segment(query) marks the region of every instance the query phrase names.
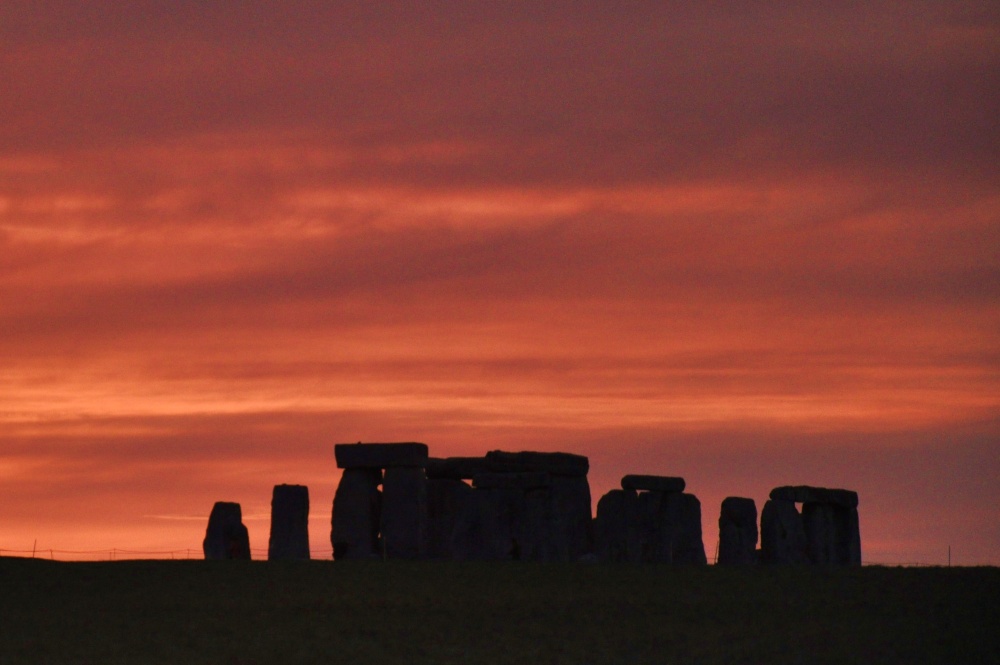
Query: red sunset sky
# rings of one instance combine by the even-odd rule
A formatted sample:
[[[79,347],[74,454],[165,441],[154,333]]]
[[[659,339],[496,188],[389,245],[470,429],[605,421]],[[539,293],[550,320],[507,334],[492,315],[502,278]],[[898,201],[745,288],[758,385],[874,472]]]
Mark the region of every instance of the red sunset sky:
[[[310,485],[312,547],[329,552],[330,505],[338,478],[331,447],[341,441],[424,441],[436,456],[480,454],[492,449],[560,450],[589,455],[594,502],[628,473],[680,475],[702,502],[705,548],[713,559],[720,502],[727,495],[754,497],[759,509],[774,485],[809,484],[858,490],[865,561],[946,563],[1000,565],[1000,11],[994,2],[739,3],[467,2],[93,2],[4,0],[0,19],[0,549],[200,549],[208,513],[217,499],[241,502],[254,548],[267,548],[270,490],[278,482]]]

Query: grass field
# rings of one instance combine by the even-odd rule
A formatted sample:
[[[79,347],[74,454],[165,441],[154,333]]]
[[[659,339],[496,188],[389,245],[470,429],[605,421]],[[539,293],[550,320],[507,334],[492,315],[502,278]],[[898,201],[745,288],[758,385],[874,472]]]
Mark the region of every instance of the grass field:
[[[752,568],[516,564],[394,563],[146,561],[75,563],[0,558],[0,664],[27,663],[464,663],[1000,663],[1000,568]]]

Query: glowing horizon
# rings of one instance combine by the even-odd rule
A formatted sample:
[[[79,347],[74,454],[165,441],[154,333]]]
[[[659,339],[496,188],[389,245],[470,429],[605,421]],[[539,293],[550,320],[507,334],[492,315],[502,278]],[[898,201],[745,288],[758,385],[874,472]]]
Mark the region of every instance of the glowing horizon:
[[[594,502],[626,473],[681,475],[702,502],[704,540],[711,559],[720,501],[727,495],[751,496],[761,508],[770,487],[796,483],[858,490],[864,560],[933,562],[951,544],[956,562],[1000,565],[996,511],[1000,489],[1000,191],[996,175],[1000,14],[973,2],[921,7],[886,0],[865,8],[713,8],[655,2],[620,10],[551,3],[532,9],[459,2],[421,10],[402,4],[352,7],[294,0],[277,10],[253,3],[238,14],[213,5],[180,5],[168,15],[144,0],[115,12],[72,0],[37,5],[17,0],[0,6],[0,70],[6,89],[0,108],[0,549],[24,550],[37,538],[51,549],[199,548],[206,524],[161,516],[205,516],[217,499],[239,501],[247,515],[265,515],[273,484],[310,485],[313,547],[324,551],[334,486],[333,441],[418,440],[436,456],[481,454],[491,449],[565,450],[590,456]],[[255,550],[268,538],[264,525],[249,525]]]

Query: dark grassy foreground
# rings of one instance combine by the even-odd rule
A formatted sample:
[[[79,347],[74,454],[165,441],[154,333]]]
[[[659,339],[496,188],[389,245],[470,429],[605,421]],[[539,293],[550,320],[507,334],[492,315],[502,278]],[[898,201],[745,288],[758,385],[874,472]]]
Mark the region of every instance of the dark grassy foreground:
[[[124,562],[76,563],[0,559],[0,664],[33,663],[676,663],[1000,663],[1000,568],[731,569],[584,565],[409,563]]]

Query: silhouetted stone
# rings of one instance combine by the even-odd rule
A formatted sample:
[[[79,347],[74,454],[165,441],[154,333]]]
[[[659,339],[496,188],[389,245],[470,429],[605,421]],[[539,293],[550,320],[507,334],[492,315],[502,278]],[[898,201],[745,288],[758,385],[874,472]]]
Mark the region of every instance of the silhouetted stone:
[[[718,564],[724,565],[735,564],[751,564],[756,562],[756,548],[758,537],[757,512],[754,500],[750,498],[727,497],[722,503],[719,521],[720,534]]]
[[[700,502],[694,494],[680,494],[680,519],[673,543],[672,561],[677,564],[684,564],[705,565],[707,561],[703,541],[701,523],[701,507]]]
[[[808,502],[803,504],[803,508],[801,513],[807,544],[806,550],[809,561],[816,564],[860,565],[860,538],[858,530],[857,510],[840,504]]]
[[[623,477],[621,481],[622,488],[627,490],[646,491],[673,492],[681,493],[685,488],[685,482],[684,478],[649,475],[635,475],[631,474]]]
[[[523,490],[549,488],[552,483],[552,478],[548,473],[540,472],[488,473],[477,473],[473,479],[473,487],[483,489],[514,488]]]
[[[428,530],[428,542],[427,553],[430,558],[441,559],[453,559],[453,541],[456,525],[465,505],[471,500],[472,488],[460,480],[445,478],[436,478],[427,480]]]
[[[698,564],[706,563],[700,523],[700,502],[694,495],[675,492],[649,491],[638,493],[639,537],[642,561],[650,563],[675,563]]]
[[[428,457],[425,468],[428,479],[435,479],[472,480],[476,475],[490,471],[485,457],[461,457],[439,458]]]
[[[634,490],[616,489],[610,491],[599,500],[597,507],[597,514],[594,525],[595,533],[595,548],[598,560],[608,562],[638,562],[641,558],[641,551],[639,533],[639,507],[638,496]]]
[[[458,560],[509,560],[521,558],[519,526],[524,519],[525,505],[525,493],[522,489],[508,487],[504,488],[474,489],[470,495],[456,521],[452,544],[453,557]]]
[[[381,521],[381,535],[386,556],[393,559],[418,559],[426,556],[427,546],[427,480],[423,468],[415,467],[391,467],[386,469],[383,480],[383,495]]]
[[[553,452],[507,452],[498,450],[487,452],[486,459],[490,471],[501,472],[546,472],[554,475],[579,477],[587,474],[589,470],[589,460],[584,456],[569,453]]]
[[[283,484],[274,486],[271,507],[271,528],[269,540],[268,560],[308,560],[310,556],[308,530],[309,499],[308,488],[304,486]]]
[[[214,505],[210,515],[203,546],[205,559],[210,560],[240,559],[249,560],[251,556],[249,543],[248,530],[242,523],[241,507],[239,503],[225,502],[218,502]]]
[[[761,513],[761,526],[760,530],[761,548],[760,556],[762,563],[799,564],[808,562],[806,535],[801,516],[795,507],[795,502],[788,500],[772,499],[766,502]]]
[[[382,481],[382,472],[378,469],[350,468],[344,470],[335,494],[333,505],[331,540],[335,559],[361,559],[379,557],[378,536],[381,511],[381,497],[377,487]]]
[[[575,561],[585,555],[593,552],[593,542],[590,486],[585,476],[561,476],[557,475],[552,477],[552,485],[549,491],[551,505],[548,510],[549,522],[547,533],[549,544],[543,560],[560,561]]]
[[[833,489],[805,486],[783,486],[772,489],[769,499],[789,501],[797,503],[820,503],[838,505],[855,509],[858,505],[858,496],[856,492],[842,489]]]
[[[404,443],[369,443],[335,444],[335,456],[338,468],[375,468],[382,469],[392,467],[425,467],[428,457],[428,450],[426,445],[422,443],[408,442]]]

